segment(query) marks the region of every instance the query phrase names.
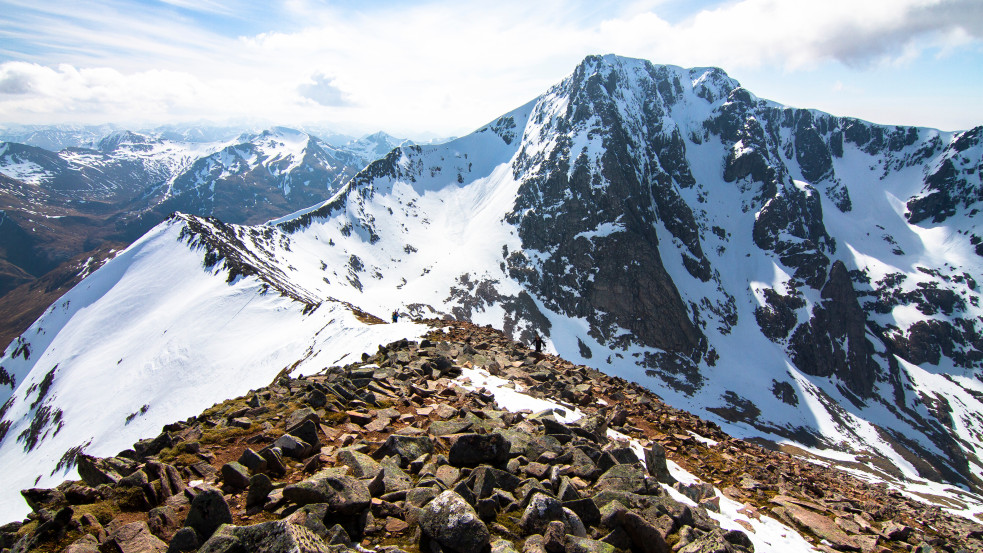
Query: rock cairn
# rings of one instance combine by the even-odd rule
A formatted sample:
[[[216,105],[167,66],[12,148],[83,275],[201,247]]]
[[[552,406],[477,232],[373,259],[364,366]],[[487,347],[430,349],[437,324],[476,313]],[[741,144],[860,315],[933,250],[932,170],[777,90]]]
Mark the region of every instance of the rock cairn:
[[[421,342],[396,341],[352,366],[328,368],[316,375],[293,379],[282,372],[270,386],[214,406],[196,417],[166,426],[161,434],[111,458],[99,459],[80,453],[75,459],[81,480],[21,492],[33,511],[27,520],[0,526],[0,550],[9,551],[123,552],[286,552],[535,553],[658,553],[753,552],[751,523],[743,531],[722,529],[711,513],[720,510],[721,494],[745,504],[741,512],[751,519],[774,517],[797,529],[821,551],[983,551],[983,527],[843,473],[727,436],[714,424],[668,406],[641,387],[550,355],[536,354],[492,329],[461,322],[429,321],[437,329]],[[561,407],[536,413],[501,409],[488,389],[466,390],[459,378],[464,368],[481,368]],[[667,466],[667,457],[705,482],[685,485],[674,480]],[[575,423],[563,423],[575,408],[584,415]]]

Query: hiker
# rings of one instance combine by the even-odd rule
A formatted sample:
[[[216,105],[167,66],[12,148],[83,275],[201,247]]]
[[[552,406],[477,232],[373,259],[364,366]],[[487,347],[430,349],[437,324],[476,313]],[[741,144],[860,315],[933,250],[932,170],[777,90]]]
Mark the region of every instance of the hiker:
[[[394,323],[398,322],[399,314],[398,315],[398,310],[394,310],[392,313],[392,322]]]
[[[535,349],[535,353],[541,353],[544,342],[538,333],[535,333],[533,342]]]

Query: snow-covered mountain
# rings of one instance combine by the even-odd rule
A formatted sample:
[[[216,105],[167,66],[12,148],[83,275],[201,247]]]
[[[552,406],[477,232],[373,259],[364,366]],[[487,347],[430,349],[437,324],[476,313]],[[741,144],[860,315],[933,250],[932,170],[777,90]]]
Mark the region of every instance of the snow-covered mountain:
[[[348,142],[344,147],[348,151],[360,157],[367,164],[372,162],[385,156],[392,150],[397,147],[407,147],[415,144],[412,140],[396,138],[384,132],[379,131]]]
[[[67,125],[58,125],[56,126],[13,126],[0,129],[0,141],[13,142],[37,147],[56,152],[72,147],[90,147],[108,134],[117,130],[112,125],[93,125],[89,126]]]
[[[540,97],[465,137],[437,146],[401,146],[360,172],[326,202],[261,226],[241,226],[188,215],[174,215],[75,287],[3,353],[0,396],[0,465],[18,468],[4,475],[2,507],[10,516],[26,510],[13,490],[62,480],[73,450],[106,456],[168,423],[287,371],[314,371],[367,349],[385,334],[414,335],[413,324],[365,325],[354,310],[384,316],[395,308],[414,315],[445,315],[493,325],[527,341],[537,331],[564,357],[642,383],[672,403],[719,422],[730,434],[794,443],[798,452],[825,456],[866,477],[901,483],[906,491],[946,495],[949,509],[980,504],[983,431],[983,314],[976,280],[983,270],[980,232],[975,221],[983,188],[983,128],[951,134],[924,128],[882,126],[760,100],[719,69],[661,66],[640,60],[590,56],[567,78]],[[257,150],[227,152],[221,171],[261,158]]]

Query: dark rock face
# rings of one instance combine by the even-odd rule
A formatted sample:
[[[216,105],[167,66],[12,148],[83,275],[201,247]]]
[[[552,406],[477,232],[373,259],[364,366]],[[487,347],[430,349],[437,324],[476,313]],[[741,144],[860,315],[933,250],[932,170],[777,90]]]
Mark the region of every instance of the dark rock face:
[[[983,164],[983,160],[960,154],[983,143],[983,126],[979,126],[959,134],[943,151],[944,160],[932,173],[926,176],[923,193],[907,202],[908,213],[906,218],[913,224],[922,224],[930,219],[932,223],[941,223],[955,214],[960,206],[967,208],[983,199],[983,186],[977,179],[976,183],[964,176],[968,173],[978,171]]]
[[[836,376],[846,383],[847,387],[862,398],[870,397],[877,371],[877,365],[873,358],[873,345],[866,339],[866,315],[859,304],[848,273],[842,262],[836,261],[830,271],[829,277],[822,289],[822,304],[814,308],[811,321],[798,327],[791,337],[790,346],[792,357],[798,367],[807,374],[825,377]]]
[[[589,58],[576,70],[565,92],[571,95],[571,112],[550,122],[556,132],[585,131],[587,126],[603,138],[604,148],[597,167],[584,152],[572,150],[572,143],[562,140],[544,157],[519,156],[513,171],[526,175],[509,221],[519,226],[524,249],[547,253],[540,266],[533,266],[523,254],[507,257],[510,275],[525,283],[549,308],[589,320],[593,338],[618,344],[618,328],[629,330],[634,342],[679,354],[696,363],[706,351],[706,340],[693,321],[662,261],[655,225],[660,223],[687,247],[687,269],[703,281],[709,279],[709,267],[704,256],[692,212],[675,189],[695,183],[685,158],[685,143],[676,131],[659,132],[664,109],[657,103],[645,102],[643,118],[651,124],[652,134],[639,136],[637,122],[621,119],[615,104],[626,93],[617,70],[607,74]],[[653,86],[648,92],[673,98],[673,86],[659,90]],[[652,313],[660,313],[660,321],[653,320]],[[656,68],[650,67],[654,84]]]

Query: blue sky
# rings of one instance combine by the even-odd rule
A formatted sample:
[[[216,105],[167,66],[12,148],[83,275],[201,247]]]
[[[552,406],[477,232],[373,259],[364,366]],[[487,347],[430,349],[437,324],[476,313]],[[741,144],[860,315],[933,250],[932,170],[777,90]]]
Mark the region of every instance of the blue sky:
[[[115,123],[134,127],[188,121],[239,122],[294,125],[319,124],[356,134],[381,129],[400,136],[461,135],[533,98],[567,75],[585,55],[611,53],[676,65],[721,67],[759,97],[888,124],[910,124],[955,130],[983,124],[983,3],[979,0],[765,0],[535,1],[459,2],[272,0],[268,2],[219,0],[75,1],[0,0],[0,124]]]

